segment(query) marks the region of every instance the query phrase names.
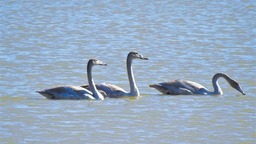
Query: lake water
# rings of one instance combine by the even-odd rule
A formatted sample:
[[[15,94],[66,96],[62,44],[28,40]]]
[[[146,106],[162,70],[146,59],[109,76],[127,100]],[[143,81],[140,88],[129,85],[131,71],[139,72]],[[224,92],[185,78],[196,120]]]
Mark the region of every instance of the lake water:
[[[256,81],[256,46],[256,28],[255,23],[256,7],[255,0],[197,1],[192,0],[122,1],[115,1],[111,0],[101,1],[88,0],[84,1],[52,1],[48,0],[40,1],[10,1],[4,0],[0,2],[1,29],[0,50],[0,143],[123,143],[148,143],[216,143],[251,144],[256,143]],[[136,60],[132,63],[137,84],[140,90],[141,96],[137,98],[106,99],[102,101],[70,100],[48,100],[34,91],[61,85],[81,85],[87,83],[86,74],[86,63],[91,58],[96,58],[107,63],[107,67],[94,67],[93,72],[94,79],[97,83],[104,82],[116,84],[129,91],[125,62],[126,56],[131,51],[137,51],[150,60],[146,61]],[[224,93],[222,96],[164,96],[154,89],[150,89],[147,85],[174,79],[185,79],[198,82],[212,90],[211,79],[216,72],[225,72],[238,81],[247,95],[243,96],[237,91],[229,87],[226,81],[222,79],[219,81]]]

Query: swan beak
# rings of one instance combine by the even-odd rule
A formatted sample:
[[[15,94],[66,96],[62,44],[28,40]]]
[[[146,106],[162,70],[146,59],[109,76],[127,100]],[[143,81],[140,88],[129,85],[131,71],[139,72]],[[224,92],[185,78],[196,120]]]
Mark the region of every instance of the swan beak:
[[[239,91],[244,95],[245,95],[247,94],[242,91]]]
[[[144,57],[141,58],[144,60],[148,60],[148,58]]]
[[[240,88],[236,89],[244,95],[246,95],[244,91],[239,87]]]
[[[140,59],[144,60],[148,60],[148,58],[146,57],[142,57],[144,56],[140,55]]]
[[[99,65],[106,66],[108,65],[106,63],[103,63]]]

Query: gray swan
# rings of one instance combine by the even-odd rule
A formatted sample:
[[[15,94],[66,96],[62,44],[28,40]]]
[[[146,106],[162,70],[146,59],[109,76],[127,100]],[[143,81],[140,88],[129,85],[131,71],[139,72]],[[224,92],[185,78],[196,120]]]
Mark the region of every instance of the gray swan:
[[[91,59],[88,61],[87,68],[87,76],[89,84],[91,88],[92,89],[88,90],[82,87],[78,86],[72,86],[68,85],[64,86],[59,86],[47,89],[40,91],[36,91],[40,94],[44,96],[49,99],[83,99],[100,100],[104,100],[104,96],[96,89],[94,81],[92,77],[92,67],[95,65],[100,65],[104,66],[108,65],[99,60],[95,59]]]
[[[127,68],[127,72],[130,86],[130,92],[125,91],[124,89],[118,86],[110,84],[103,83],[99,84],[96,84],[97,89],[106,93],[107,97],[112,98],[128,97],[131,96],[138,96],[140,95],[139,90],[136,84],[133,72],[132,65],[132,61],[135,59],[148,60],[148,58],[144,57],[137,52],[130,52],[127,57],[126,64]],[[83,87],[89,89],[89,87],[88,85],[84,85],[80,87]]]
[[[203,86],[202,85],[195,82],[190,81],[186,80],[175,80],[167,82],[164,82],[150,85],[148,86],[154,88],[164,94],[173,95],[222,95],[223,93],[218,83],[218,79],[221,77],[225,79],[229,84],[230,86],[240,92],[244,95],[245,95],[244,91],[242,90],[240,86],[236,81],[226,74],[224,73],[218,73],[213,76],[212,81],[213,86],[214,90],[213,92],[208,90],[208,89]]]

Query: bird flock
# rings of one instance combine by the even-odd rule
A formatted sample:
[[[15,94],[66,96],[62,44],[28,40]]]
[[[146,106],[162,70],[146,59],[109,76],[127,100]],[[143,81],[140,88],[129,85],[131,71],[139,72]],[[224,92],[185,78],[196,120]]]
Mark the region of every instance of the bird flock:
[[[92,67],[97,65],[102,66],[107,66],[107,64],[99,60],[95,59],[90,59],[87,64],[87,71],[88,85],[77,86],[67,85],[58,86],[38,91],[37,92],[42,95],[49,99],[78,99],[99,100],[103,100],[106,98],[115,98],[130,97],[134,97],[141,96],[135,80],[133,72],[132,65],[133,60],[137,59],[142,60],[148,60],[148,58],[143,56],[137,52],[130,52],[127,56],[126,62],[128,78],[130,87],[130,91],[129,92],[118,86],[113,84],[109,84],[105,83],[95,84],[92,75]],[[216,73],[212,79],[212,83],[214,90],[210,91],[199,83],[194,82],[186,80],[173,80],[165,82],[154,84],[150,84],[149,87],[154,88],[158,91],[164,95],[222,95],[223,93],[218,83],[218,78],[224,78],[228,82],[230,86],[238,91],[244,95],[245,95],[244,91],[243,91],[238,82],[237,82],[228,75],[224,73]]]

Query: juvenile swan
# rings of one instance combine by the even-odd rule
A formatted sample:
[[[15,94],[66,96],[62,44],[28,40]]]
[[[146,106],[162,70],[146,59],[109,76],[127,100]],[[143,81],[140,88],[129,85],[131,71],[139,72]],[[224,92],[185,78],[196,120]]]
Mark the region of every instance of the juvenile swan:
[[[63,86],[59,86],[47,89],[40,91],[36,91],[39,93],[49,99],[81,99],[104,100],[104,98],[102,94],[97,91],[99,90],[96,89],[94,81],[92,77],[92,67],[95,65],[100,65],[104,66],[108,65],[99,60],[94,59],[90,59],[88,62],[87,67],[87,75],[89,84],[91,88],[91,91],[88,90],[79,86],[69,86],[71,85]]]
[[[195,82],[190,81],[186,80],[175,80],[167,82],[164,82],[150,85],[148,86],[154,88],[164,94],[175,95],[217,95],[222,95],[223,93],[218,83],[218,78],[222,77],[223,78],[230,84],[230,86],[242,93],[244,96],[245,94],[238,83],[233,79],[231,77],[224,73],[218,73],[214,75],[212,79],[212,83],[214,88],[214,91],[212,92],[207,89],[203,86]]]
[[[103,91],[107,94],[107,97],[114,98],[116,98],[128,96],[139,96],[140,94],[137,86],[135,80],[133,73],[132,65],[132,61],[135,59],[148,60],[148,58],[144,57],[138,53],[136,52],[130,52],[127,57],[126,64],[127,62],[127,71],[130,87],[130,92],[125,91],[124,89],[118,86],[110,84],[103,83],[99,84],[96,84],[97,89]],[[83,87],[88,89],[89,88],[88,85],[85,85],[81,87]]]

